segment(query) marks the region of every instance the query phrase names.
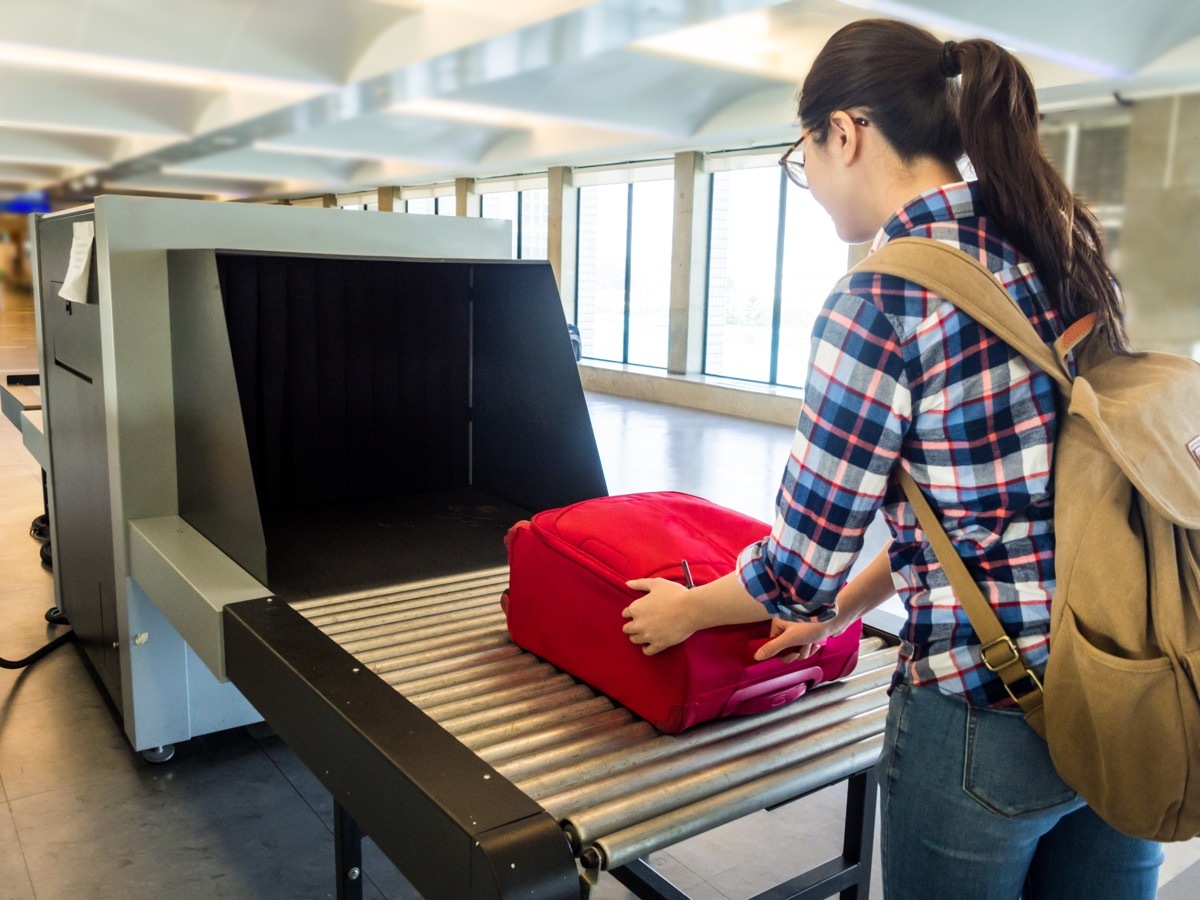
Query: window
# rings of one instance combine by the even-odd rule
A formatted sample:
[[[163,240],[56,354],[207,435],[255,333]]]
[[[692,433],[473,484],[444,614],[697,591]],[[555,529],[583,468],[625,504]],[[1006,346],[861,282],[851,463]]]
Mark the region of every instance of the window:
[[[778,332],[776,384],[803,387],[809,360],[812,330],[829,292],[848,269],[848,245],[838,237],[832,221],[807,190],[788,189],[785,198],[784,246],[782,255],[781,310]]]
[[[457,212],[456,196],[440,196],[436,198],[436,215],[443,216],[455,216]]]
[[[512,259],[518,259],[520,246],[519,241],[519,228],[517,224],[519,212],[519,191],[505,191],[484,194],[481,198],[481,217],[488,218],[506,219],[513,223],[512,232]]]
[[[711,214],[704,370],[707,374],[802,388],[808,363],[812,328],[828,293],[847,268],[848,246],[837,237],[831,219],[806,191],[791,188],[777,166],[716,172],[712,175]]]
[[[436,214],[436,207],[435,198],[430,197],[428,198],[418,198],[405,201],[405,212],[412,214]]]
[[[667,365],[673,201],[672,181],[649,181],[632,184],[605,184],[579,188],[577,291],[577,319],[583,343],[583,355],[589,358],[663,368]]]
[[[578,209],[579,218],[577,284],[577,321],[581,334],[583,355],[592,358],[621,362],[625,362],[625,268],[627,240],[629,185],[615,184],[583,188],[579,190]]]
[[[629,362],[649,366],[666,368],[668,360],[668,339],[674,188],[673,180],[632,184],[631,249],[629,289]]]
[[[481,213],[484,218],[506,218],[513,223],[512,246],[512,258],[517,259],[548,259],[548,189],[534,189],[494,192],[483,194],[481,200]]]
[[[548,189],[538,189],[521,191],[519,195],[520,207],[520,249],[519,258],[548,260],[548,222],[549,214]]]
[[[713,173],[712,180],[705,370],[709,374],[765,382],[771,381],[772,324],[779,245],[779,212],[782,176],[777,167]]]

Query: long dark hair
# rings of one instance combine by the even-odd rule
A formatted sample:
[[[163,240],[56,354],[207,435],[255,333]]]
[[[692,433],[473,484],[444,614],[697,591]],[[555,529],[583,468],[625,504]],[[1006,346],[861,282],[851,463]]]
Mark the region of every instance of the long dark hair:
[[[856,21],[835,33],[820,52],[802,86],[797,109],[802,122],[813,130],[811,138],[821,144],[828,136],[830,116],[837,110],[861,109],[906,163],[925,156],[954,168],[964,152],[975,170],[986,213],[997,222],[1003,234],[1032,262],[1049,294],[1067,324],[1094,312],[1112,350],[1124,354],[1131,352],[1123,322],[1123,306],[1116,280],[1104,257],[1099,225],[1089,209],[1073,195],[1046,156],[1038,136],[1039,117],[1033,85],[1023,65],[1007,51],[986,39],[945,44],[923,29],[898,21],[877,19]]]

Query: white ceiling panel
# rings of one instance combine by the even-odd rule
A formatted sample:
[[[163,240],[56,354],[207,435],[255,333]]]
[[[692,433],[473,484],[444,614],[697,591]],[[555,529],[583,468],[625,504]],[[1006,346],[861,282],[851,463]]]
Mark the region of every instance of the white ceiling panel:
[[[794,136],[795,89],[829,34],[853,19],[887,14],[925,25],[944,38],[993,37],[1022,55],[1049,110],[1176,92],[1200,92],[1200,2],[1186,0],[908,0],[355,0],[39,0],[9,5],[0,21],[0,165],[7,166],[3,188],[45,186],[76,197],[83,187],[245,197],[323,193],[537,170],[549,166],[668,155],[677,150],[778,143]]]

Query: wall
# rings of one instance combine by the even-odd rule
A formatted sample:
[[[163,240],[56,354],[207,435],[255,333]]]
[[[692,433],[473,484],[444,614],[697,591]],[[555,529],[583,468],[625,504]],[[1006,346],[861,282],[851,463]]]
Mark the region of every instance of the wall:
[[[1119,272],[1127,300],[1131,338],[1139,348],[1164,350],[1190,355],[1200,355],[1200,95],[1138,101],[1134,107],[1130,132]]]

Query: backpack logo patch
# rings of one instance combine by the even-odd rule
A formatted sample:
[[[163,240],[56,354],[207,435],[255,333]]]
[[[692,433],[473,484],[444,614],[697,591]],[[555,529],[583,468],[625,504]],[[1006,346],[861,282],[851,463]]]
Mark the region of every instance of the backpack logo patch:
[[[1188,444],[1188,449],[1197,465],[1200,466],[1200,436],[1198,436]]]

